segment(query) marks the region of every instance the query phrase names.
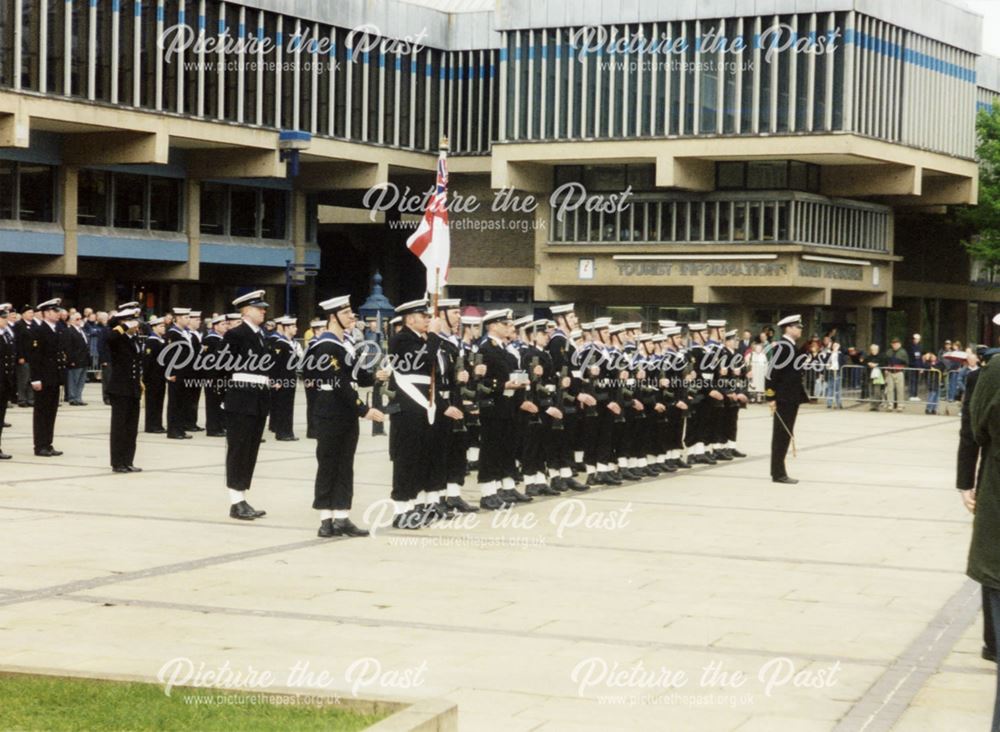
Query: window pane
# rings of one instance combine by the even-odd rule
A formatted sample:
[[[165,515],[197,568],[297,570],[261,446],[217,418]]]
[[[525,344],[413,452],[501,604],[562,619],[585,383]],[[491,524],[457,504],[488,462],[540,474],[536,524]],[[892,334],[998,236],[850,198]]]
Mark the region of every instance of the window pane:
[[[172,231],[180,231],[180,223],[181,181],[177,179],[153,177],[150,181],[150,228],[155,230]]]
[[[230,197],[230,235],[238,237],[256,237],[256,217],[257,193],[255,189],[242,187],[232,187]]]
[[[783,189],[788,187],[787,172],[787,161],[774,161],[772,162],[754,162],[748,164],[747,179],[747,189]]]
[[[13,197],[14,199],[16,163],[5,161],[0,161],[0,219],[14,219]]]
[[[146,180],[145,176],[133,174],[114,174],[115,191],[114,198],[114,226],[122,228],[145,228],[145,198]]]
[[[103,226],[108,225],[109,183],[110,174],[104,171],[88,170],[79,170],[77,203],[78,209],[78,223],[82,225]]]
[[[53,222],[53,209],[54,187],[53,170],[50,166],[20,164],[19,169],[20,209],[20,220]]]
[[[739,162],[719,162],[717,165],[717,188],[721,190],[724,189],[742,189],[744,186],[744,175],[745,163]]]
[[[204,234],[225,235],[226,210],[226,189],[224,185],[212,183],[203,183],[201,187],[200,200],[200,231]]]
[[[286,239],[286,218],[287,196],[285,191],[265,188],[262,192],[261,233],[262,238],[277,239]]]

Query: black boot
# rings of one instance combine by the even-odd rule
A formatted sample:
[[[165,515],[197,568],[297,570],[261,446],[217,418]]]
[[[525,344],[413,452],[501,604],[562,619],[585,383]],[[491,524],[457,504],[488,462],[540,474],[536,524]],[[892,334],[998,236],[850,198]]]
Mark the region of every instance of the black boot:
[[[341,519],[333,519],[331,529],[333,536],[362,537],[367,537],[371,533],[367,530],[361,529],[352,523],[349,518],[343,518]]]
[[[336,535],[333,529],[333,519],[323,519],[316,535],[320,538],[330,538]]]
[[[444,500],[448,507],[460,513],[473,513],[478,512],[479,509],[469,504],[460,496],[447,496]]]

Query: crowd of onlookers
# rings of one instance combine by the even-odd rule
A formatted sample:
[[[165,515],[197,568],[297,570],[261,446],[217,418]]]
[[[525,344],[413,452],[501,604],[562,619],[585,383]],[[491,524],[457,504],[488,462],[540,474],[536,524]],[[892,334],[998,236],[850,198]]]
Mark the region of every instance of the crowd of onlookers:
[[[980,359],[976,349],[964,346],[960,341],[945,340],[939,350],[925,348],[920,334],[914,334],[905,346],[899,337],[893,337],[886,349],[872,343],[866,351],[852,346],[843,348],[838,339],[838,331],[834,330],[821,337],[815,334],[800,348],[808,366],[805,377],[806,388],[811,398],[818,403],[825,400],[827,408],[842,409],[845,398],[869,403],[871,410],[903,411],[903,402],[922,402],[926,414],[937,414],[941,401],[961,402],[966,376],[979,367]],[[773,328],[765,328],[752,340],[750,331],[744,331],[740,347],[750,365],[750,389],[755,400],[763,400],[768,346],[774,339]]]

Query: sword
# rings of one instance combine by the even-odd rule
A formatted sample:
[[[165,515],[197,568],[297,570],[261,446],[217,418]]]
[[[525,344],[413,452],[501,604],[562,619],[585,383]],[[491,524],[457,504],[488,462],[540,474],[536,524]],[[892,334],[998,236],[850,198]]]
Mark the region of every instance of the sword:
[[[793,457],[797,457],[797,453],[795,439],[793,433],[789,429],[784,421],[781,417],[776,408],[775,407],[774,416],[776,417],[783,428],[789,436],[792,449]]]

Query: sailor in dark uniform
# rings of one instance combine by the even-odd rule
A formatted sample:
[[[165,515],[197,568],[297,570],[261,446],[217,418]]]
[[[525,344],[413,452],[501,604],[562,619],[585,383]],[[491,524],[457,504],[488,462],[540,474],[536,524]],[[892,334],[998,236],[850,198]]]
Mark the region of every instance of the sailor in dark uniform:
[[[206,374],[195,369],[193,363],[186,371],[186,376],[184,385],[187,392],[185,399],[186,408],[185,429],[189,432],[199,432],[205,430],[197,424],[201,394],[203,386],[201,382],[206,378]],[[202,350],[201,317],[201,311],[191,309],[188,324],[188,333],[192,349],[194,354],[201,354]]]
[[[793,315],[780,320],[777,325],[782,331],[782,336],[773,346],[765,382],[765,398],[769,403],[773,417],[771,459],[771,477],[774,482],[792,484],[799,482],[787,475],[785,460],[800,404],[808,401],[808,395],[803,384],[802,373],[803,365],[798,356],[796,342],[801,336],[803,325],[800,315]]]
[[[325,331],[311,340],[307,356],[303,363],[303,375],[315,392],[312,416],[316,438],[317,471],[315,480],[313,508],[319,511],[321,520],[318,536],[324,538],[337,536],[360,537],[368,536],[369,532],[354,525],[349,516],[353,498],[353,466],[359,435],[359,417],[382,423],[384,414],[370,407],[358,396],[357,385],[373,385],[373,371],[357,359],[358,353],[347,335],[357,320],[351,308],[348,296],[340,296],[320,303],[320,308],[328,314],[329,320]]]
[[[391,416],[390,453],[393,464],[392,488],[391,497],[394,502],[393,527],[415,529],[423,527],[434,517],[429,511],[418,509],[417,504],[427,504],[426,491],[431,490],[432,462],[429,454],[432,444],[432,423],[436,409],[430,404],[431,376],[440,341],[438,320],[431,317],[427,298],[404,303],[395,309],[402,320],[402,328],[389,339],[389,353],[393,360],[392,385],[398,411]]]
[[[188,326],[190,315],[190,308],[176,307],[172,309],[173,323],[166,332],[164,351],[167,387],[167,437],[171,439],[191,439],[186,431],[190,410],[190,390],[185,383],[191,372],[191,365],[196,354]],[[169,366],[176,362],[176,367]]]
[[[110,455],[112,470],[117,473],[142,472],[134,463],[142,390],[142,346],[137,337],[139,308],[117,310],[108,324],[107,348],[110,355],[111,377],[108,387],[108,394],[111,402]]]
[[[150,332],[145,341],[142,363],[142,372],[145,395],[145,433],[162,434],[166,432],[163,426],[163,406],[167,385],[164,366],[159,357],[165,345],[164,336],[166,328],[163,317],[153,317],[148,322]]]
[[[709,411],[714,408],[708,401],[712,386],[713,371],[711,367],[712,361],[711,346],[708,342],[706,323],[689,323],[688,328],[690,342],[686,352],[689,360],[689,373],[692,374],[689,407],[685,436],[689,464],[716,464],[716,460],[706,450],[713,414]]]
[[[9,326],[9,304],[5,303],[0,306],[0,437],[2,434],[8,403],[16,401],[16,380],[17,358],[16,341],[13,329]],[[12,456],[0,450],[0,460],[9,460]]]
[[[682,327],[675,324],[662,327],[662,333],[666,338],[663,354],[662,369],[671,397],[668,405],[665,444],[667,469],[687,469],[691,466],[685,461],[684,431],[688,420],[690,398],[687,384],[684,380],[688,373],[688,359],[683,340]]]
[[[270,430],[274,432],[278,441],[298,441],[293,431],[294,411],[298,365],[301,360],[301,349],[294,339],[297,332],[297,318],[291,314],[275,319],[275,330],[268,340],[268,345],[272,353],[272,371],[270,376],[273,386],[270,420]]]
[[[224,337],[224,346],[228,351],[229,366],[226,370],[228,379],[224,404],[226,416],[226,481],[230,499],[230,517],[241,520],[252,520],[264,516],[267,512],[256,510],[247,503],[245,495],[250,488],[270,405],[271,388],[268,376],[271,358],[262,328],[268,304],[263,300],[264,290],[259,290],[234,299],[233,304],[241,314],[242,322],[229,330]]]
[[[744,458],[746,454],[738,450],[736,442],[738,430],[738,420],[741,409],[745,409],[748,403],[747,384],[747,364],[741,352],[737,351],[738,329],[731,329],[724,334],[724,347],[720,361],[720,374],[723,384],[723,392],[726,396],[724,414],[720,440],[721,444],[717,451],[727,458]]]
[[[480,426],[478,416],[478,407],[474,398],[467,400],[465,405],[467,414],[472,418],[467,421],[466,473],[478,470],[478,463],[480,447]],[[478,342],[480,338],[482,323],[481,317],[472,315],[463,315],[461,319],[461,347],[466,363],[470,370],[478,352]],[[474,380],[470,378],[470,389]]]
[[[556,453],[553,464],[549,466],[550,486],[558,491],[571,490],[584,491],[589,487],[574,478],[574,466],[583,464],[583,449],[579,427],[583,408],[596,406],[596,401],[591,395],[581,391],[582,382],[580,369],[574,358],[577,349],[569,336],[579,325],[573,303],[565,303],[549,307],[555,321],[546,349],[552,362],[552,368],[560,382],[557,386],[557,393],[563,394],[563,401],[554,405],[563,412],[563,429],[552,432],[553,448]],[[562,380],[569,377],[569,386],[562,386]]]
[[[59,387],[65,380],[66,358],[64,339],[60,326],[60,299],[56,298],[39,304],[35,311],[41,313],[42,321],[31,330],[31,349],[29,354],[30,382],[34,395],[33,433],[35,456],[50,457],[63,454],[53,448],[54,425],[59,404]]]
[[[313,407],[317,392],[308,380],[303,379],[306,404],[306,435],[307,439],[315,439],[315,433],[313,419]],[[326,329],[327,321],[322,319],[313,319],[310,324],[310,328],[313,336],[306,344],[305,351],[305,356],[307,357],[316,340]]]
[[[225,377],[224,372],[218,368],[217,360],[223,345],[223,337],[230,324],[225,313],[213,317],[209,323],[210,329],[202,340],[201,351],[206,367],[200,372],[205,380],[204,386],[206,423],[205,429],[207,437],[225,437],[223,402]]]

